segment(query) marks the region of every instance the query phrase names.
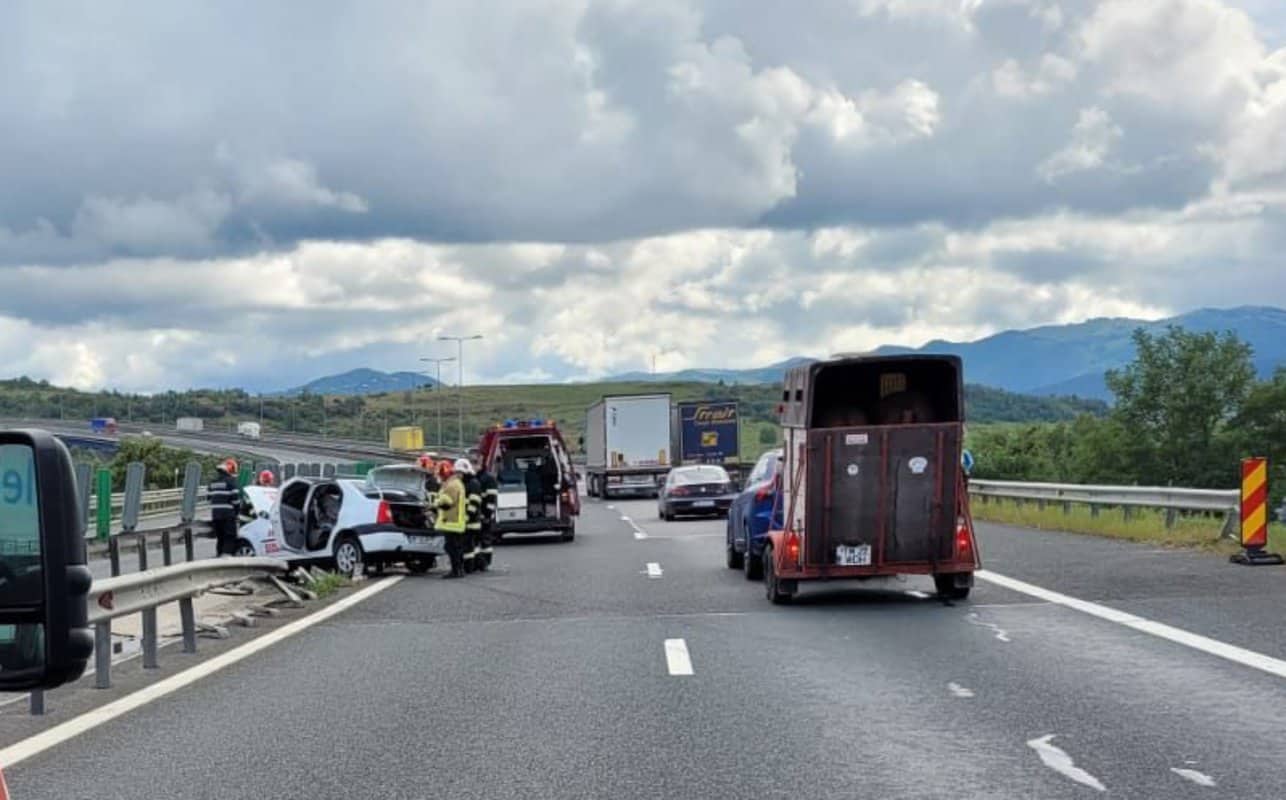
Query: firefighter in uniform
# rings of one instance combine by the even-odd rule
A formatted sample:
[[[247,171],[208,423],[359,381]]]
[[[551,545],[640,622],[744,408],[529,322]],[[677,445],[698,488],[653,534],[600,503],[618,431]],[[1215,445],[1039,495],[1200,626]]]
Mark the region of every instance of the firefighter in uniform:
[[[464,568],[466,573],[477,571],[486,568],[479,556],[479,542],[482,524],[482,490],[470,460],[461,458],[455,462],[454,470],[463,475],[466,489],[467,511],[467,524],[464,557]]]
[[[212,525],[217,543],[216,551],[218,555],[232,555],[235,551],[238,532],[238,521],[241,491],[237,481],[238,465],[234,459],[228,458],[216,467],[216,479],[207,486],[207,498],[210,504]]]
[[[442,483],[434,503],[437,512],[434,530],[443,534],[446,551],[450,561],[450,570],[443,578],[459,578],[464,576],[463,555],[467,523],[467,497],[462,475],[455,474],[450,461],[443,461],[438,463],[438,476]]]
[[[426,510],[426,526],[430,528],[433,526],[433,519],[435,512],[436,497],[442,483],[437,476],[438,468],[431,455],[426,453],[418,457],[417,464],[424,473],[424,499]]]
[[[479,545],[479,557],[484,568],[489,567],[492,563],[498,505],[498,483],[496,477],[490,470],[480,469],[477,474],[482,494],[482,518],[481,533]]]

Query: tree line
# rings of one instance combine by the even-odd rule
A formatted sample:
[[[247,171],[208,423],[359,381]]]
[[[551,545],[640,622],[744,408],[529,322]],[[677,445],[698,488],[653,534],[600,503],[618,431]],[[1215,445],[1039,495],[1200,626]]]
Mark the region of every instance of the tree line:
[[[1172,326],[1155,336],[1141,329],[1132,334],[1137,354],[1130,364],[1106,374],[1106,383],[1116,399],[1107,415],[1082,415],[1065,422],[1025,425],[987,426],[970,430],[969,445],[977,460],[974,476],[983,478],[1054,482],[1173,486],[1232,489],[1239,485],[1241,457],[1268,456],[1271,466],[1270,481],[1275,506],[1286,493],[1286,368],[1279,368],[1268,380],[1257,379],[1251,347],[1232,333],[1196,333]]]

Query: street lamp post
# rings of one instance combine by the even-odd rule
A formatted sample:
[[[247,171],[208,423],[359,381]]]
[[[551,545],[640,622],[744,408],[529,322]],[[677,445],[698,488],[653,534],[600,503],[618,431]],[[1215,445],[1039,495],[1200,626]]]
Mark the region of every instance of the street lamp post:
[[[458,379],[457,386],[458,408],[458,434],[459,446],[462,451],[464,442],[463,433],[463,405],[462,388],[464,380],[463,355],[463,341],[481,340],[483,336],[479,334],[465,336],[448,336],[442,335],[438,337],[438,341],[455,341],[458,346]]]
[[[456,357],[437,358],[421,357],[419,361],[426,362],[430,362],[436,364],[436,383],[434,387],[434,392],[436,396],[437,418],[437,437],[434,443],[439,447],[443,444],[442,437],[442,415],[441,390],[442,385],[441,380],[441,364],[456,361]]]

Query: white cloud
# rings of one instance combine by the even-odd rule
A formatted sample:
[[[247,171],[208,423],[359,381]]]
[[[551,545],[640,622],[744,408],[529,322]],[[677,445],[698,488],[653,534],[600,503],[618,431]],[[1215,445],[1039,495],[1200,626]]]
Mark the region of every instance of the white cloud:
[[[290,158],[278,158],[241,171],[242,197],[250,203],[263,202],[297,208],[333,208],[352,213],[366,213],[369,209],[367,202],[354,193],[332,190],[320,184],[315,166],[304,161]]]
[[[1007,59],[992,72],[992,82],[995,92],[1000,96],[1021,98],[1044,95],[1059,89],[1074,79],[1077,74],[1077,68],[1074,62],[1057,54],[1047,53],[1041,59],[1038,66],[1029,73],[1013,58]]]
[[[1106,158],[1123,134],[1122,130],[1103,109],[1095,107],[1082,110],[1072,131],[1070,142],[1039,165],[1038,172],[1044,180],[1051,182],[1070,174],[1096,169],[1104,165]]]

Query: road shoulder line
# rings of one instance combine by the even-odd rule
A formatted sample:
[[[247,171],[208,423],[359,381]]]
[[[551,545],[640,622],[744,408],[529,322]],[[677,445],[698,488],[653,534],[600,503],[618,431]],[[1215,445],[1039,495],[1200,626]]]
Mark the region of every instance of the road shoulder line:
[[[379,581],[317,611],[181,672],[0,750],[0,767],[8,769],[53,747],[197,681],[328,619],[399,583],[404,576],[392,576]]]
[[[1019,580],[985,570],[974,572],[976,578],[1024,594],[1056,604],[1218,657],[1245,666],[1286,679],[1286,661],[1102,605],[1066,595]]]

